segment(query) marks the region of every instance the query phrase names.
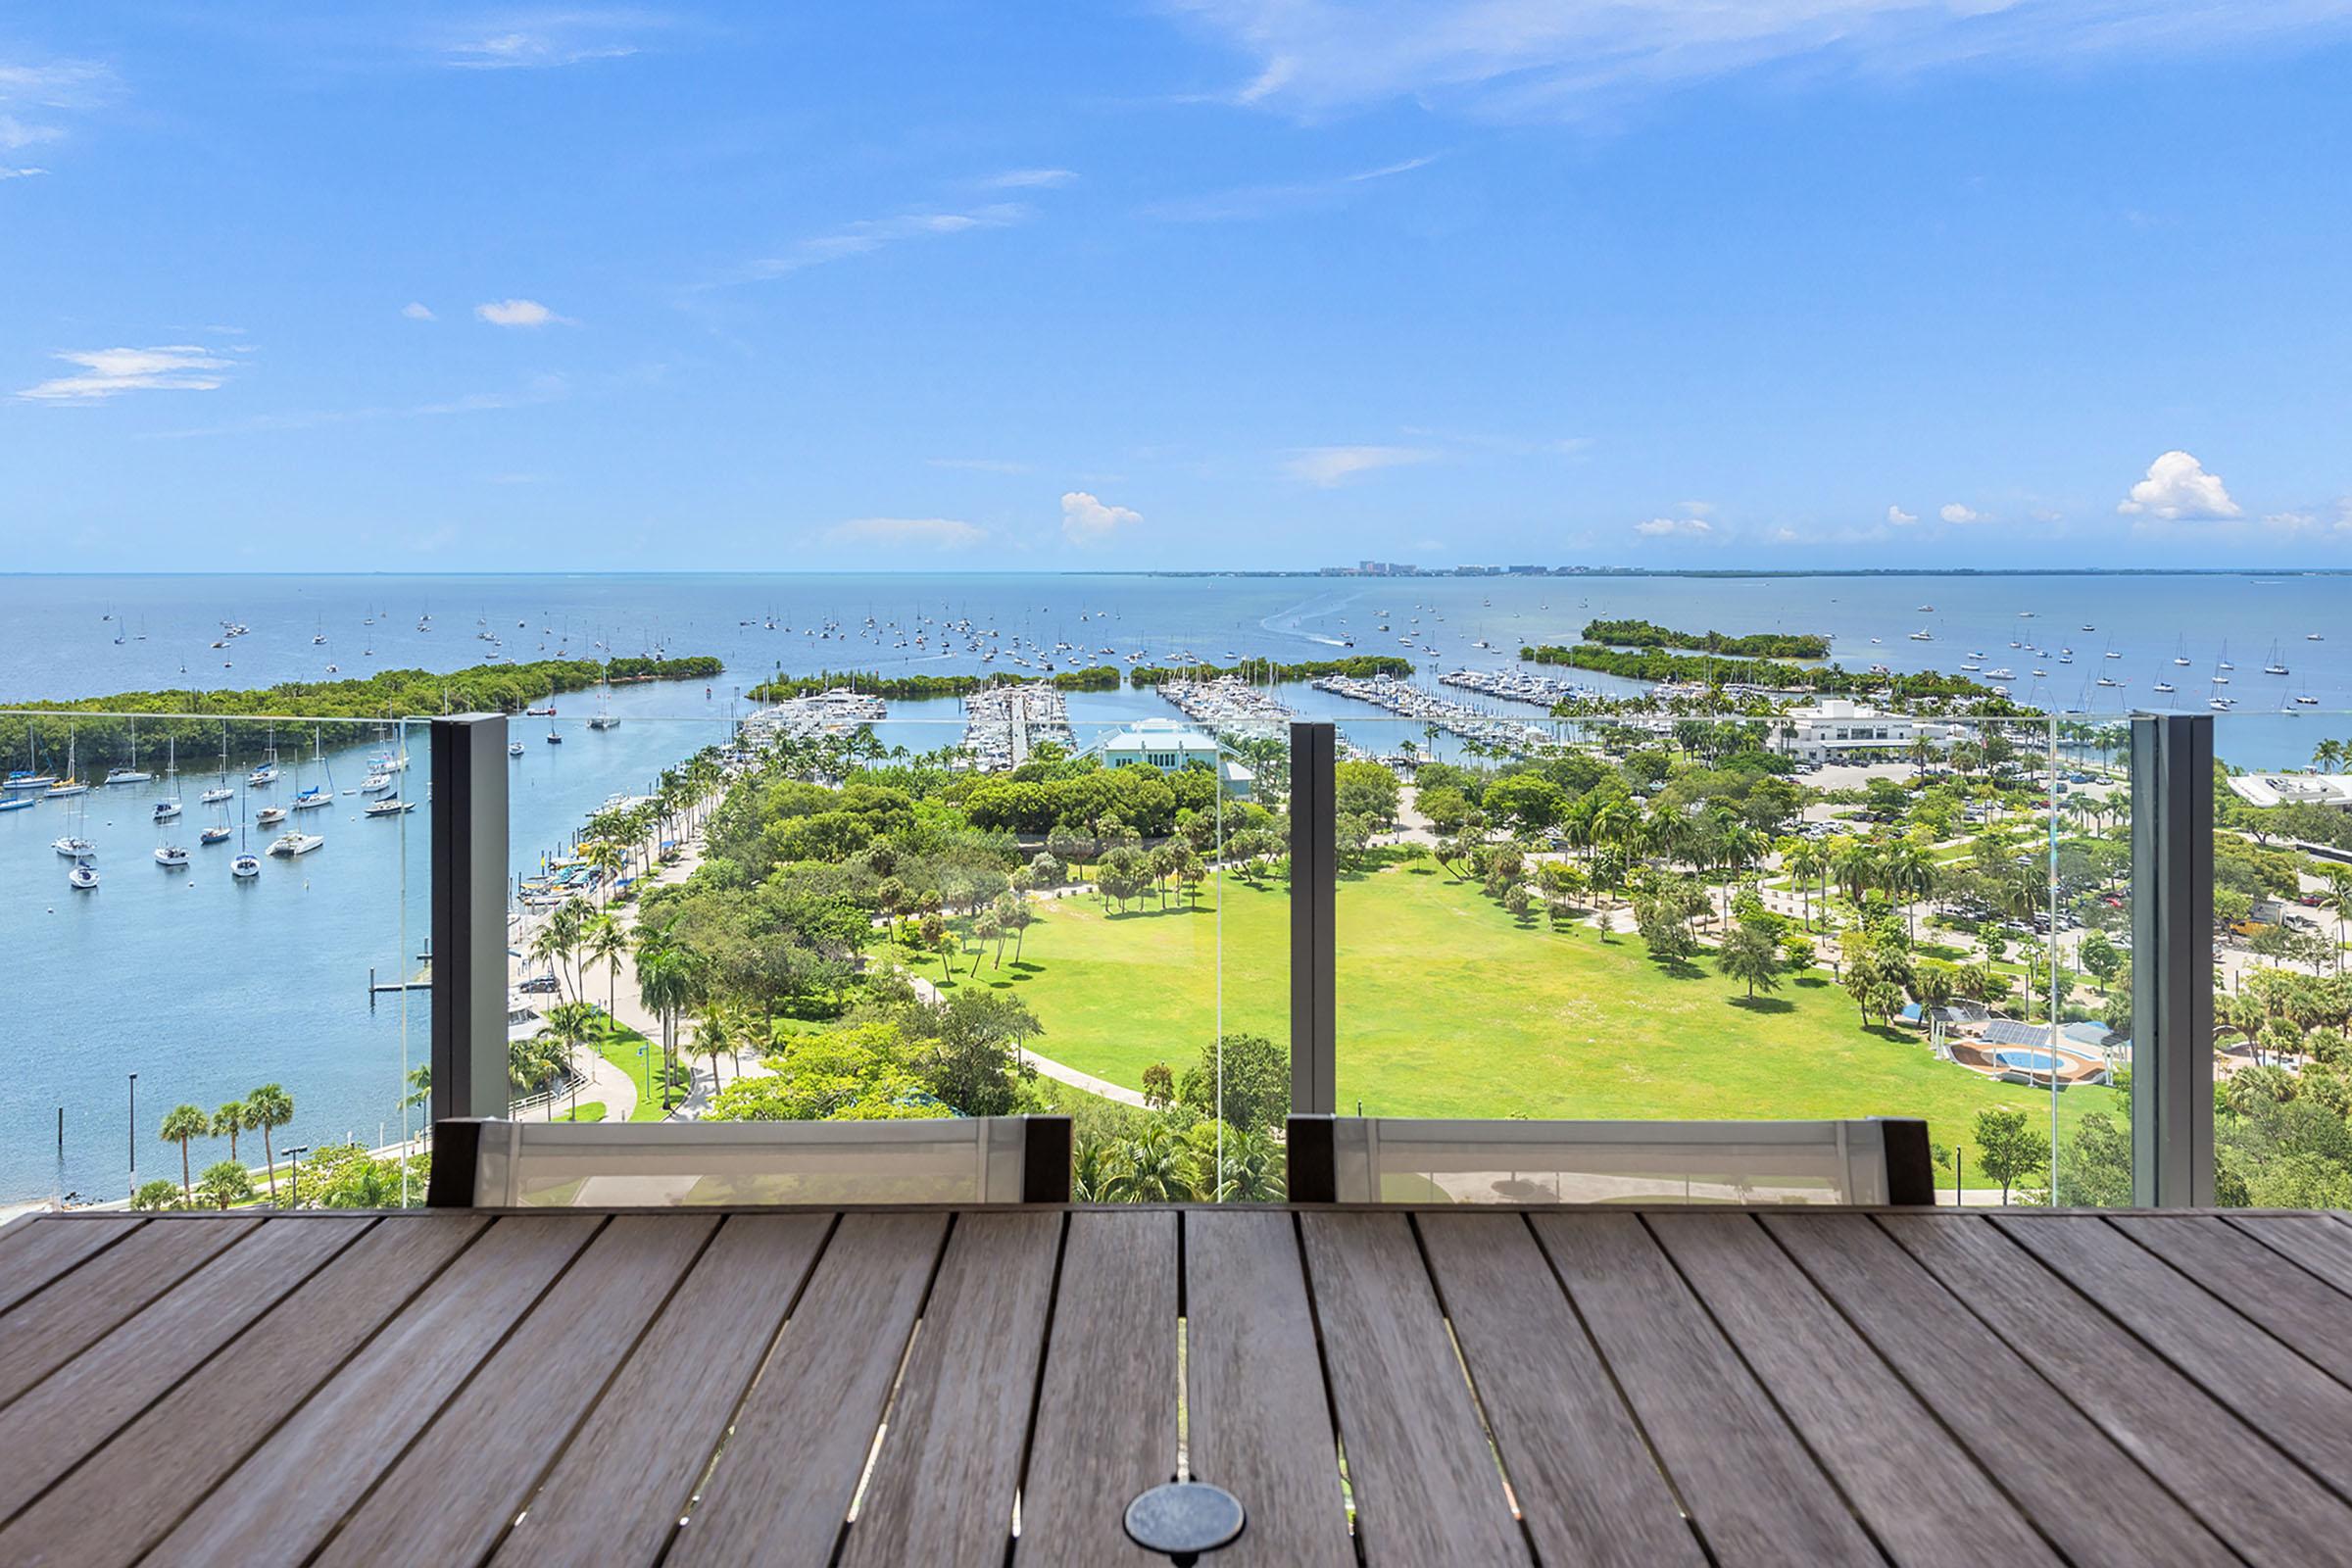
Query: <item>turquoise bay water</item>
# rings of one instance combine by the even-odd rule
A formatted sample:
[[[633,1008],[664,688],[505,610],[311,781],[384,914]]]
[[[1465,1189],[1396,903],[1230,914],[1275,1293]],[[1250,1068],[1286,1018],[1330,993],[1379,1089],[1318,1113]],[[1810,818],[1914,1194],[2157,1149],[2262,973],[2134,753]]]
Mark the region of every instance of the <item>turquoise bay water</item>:
[[[512,660],[664,650],[722,657],[720,681],[622,688],[612,697],[618,729],[588,732],[589,695],[560,698],[562,747],[544,744],[545,721],[517,718],[511,833],[515,870],[528,870],[612,793],[644,789],[664,766],[728,734],[743,689],[776,668],[953,672],[982,667],[968,653],[897,648],[888,622],[957,616],[1046,645],[1073,644],[1061,665],[1193,655],[1214,662],[1404,652],[1423,664],[1425,684],[1448,667],[1508,665],[1521,643],[1572,642],[1588,617],[1644,617],[1679,627],[1827,632],[1847,665],[1952,669],[1974,651],[2016,669],[2021,700],[2112,715],[2152,705],[2203,710],[2215,662],[2227,655],[2242,711],[2221,719],[2219,750],[2238,765],[2297,765],[2322,735],[2352,736],[2352,580],[2337,576],[1379,579],[988,575],[956,576],[0,577],[0,702],[176,687],[245,687],[392,667],[459,668],[484,660],[494,631]],[[180,757],[184,816],[172,836],[195,857],[186,872],[157,867],[149,813],[163,784],[93,789],[81,817],[60,802],[0,814],[0,1036],[20,1048],[0,1083],[0,1201],[74,1191],[91,1200],[123,1196],[134,1143],[139,1177],[178,1176],[179,1152],[154,1136],[164,1110],[183,1101],[210,1108],[269,1079],[284,1084],[298,1107],[279,1145],[399,1133],[402,1068],[425,1057],[423,994],[367,999],[368,968],[392,978],[423,945],[428,805],[394,820],[363,820],[354,795],[301,822],[327,846],[240,885],[226,871],[233,846],[196,847],[210,759]],[[1379,751],[1419,732],[1359,704],[1291,687],[1284,698]],[[1173,712],[1152,693],[1073,694],[1070,710],[1083,741],[1130,717]],[[885,738],[923,750],[959,734],[956,703],[897,704]],[[50,842],[74,824],[100,846],[101,889],[74,893]],[[357,785],[373,731],[324,737],[335,784]],[[290,797],[308,735],[280,731]],[[427,765],[418,730],[404,790],[421,800]],[[127,1124],[128,1073],[138,1072],[138,1126]],[[252,628],[217,652],[223,618]],[[2289,676],[2262,677],[2275,644]],[[2307,690],[2322,706],[2296,712],[2286,700]],[[280,829],[250,831],[257,853]],[[227,1152],[197,1147],[196,1168]],[[2050,650],[2037,661],[2011,639]]]

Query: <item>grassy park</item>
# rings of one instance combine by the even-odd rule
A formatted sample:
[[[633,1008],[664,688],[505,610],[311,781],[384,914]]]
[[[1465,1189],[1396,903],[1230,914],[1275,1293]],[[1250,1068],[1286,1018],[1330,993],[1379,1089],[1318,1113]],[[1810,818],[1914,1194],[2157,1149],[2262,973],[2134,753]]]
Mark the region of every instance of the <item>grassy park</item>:
[[[2048,1096],[1992,1081],[1933,1057],[1916,1030],[1862,1025],[1849,997],[1819,970],[1750,1004],[1706,955],[1671,969],[1651,961],[1640,938],[1576,926],[1562,933],[1517,919],[1467,884],[1424,861],[1349,878],[1339,892],[1339,1091],[1342,1107],[1374,1113],[1450,1116],[1771,1118],[1923,1115],[1937,1142],[1967,1141],[1977,1111],[2003,1105],[2047,1115]],[[1216,1029],[1218,922],[1213,882],[1196,906],[1108,912],[1091,897],[1051,901],[1026,935],[1020,959],[961,955],[955,982],[1014,988],[1043,1023],[1042,1054],[1130,1087],[1154,1060],[1182,1065]],[[1225,1032],[1287,1035],[1288,902],[1279,882],[1260,890],[1229,879],[1223,920]],[[2076,1087],[2061,1096],[2062,1126],[2092,1110],[2123,1111],[2113,1090]]]

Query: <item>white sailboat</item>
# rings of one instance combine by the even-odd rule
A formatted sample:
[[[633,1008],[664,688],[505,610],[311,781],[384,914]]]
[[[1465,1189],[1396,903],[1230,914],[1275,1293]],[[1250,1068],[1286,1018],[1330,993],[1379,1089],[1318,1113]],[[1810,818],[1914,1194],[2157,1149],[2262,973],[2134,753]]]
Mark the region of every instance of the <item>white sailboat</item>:
[[[137,768],[136,729],[134,717],[129,724],[129,749],[130,759],[128,766],[111,769],[104,782],[109,786],[148,782],[154,779],[153,773]]]
[[[235,798],[235,792],[228,782],[228,758],[229,738],[227,725],[223,721],[221,733],[221,746],[219,769],[219,782],[213,787],[206,789],[200,796],[200,804],[207,805],[223,804]]]
[[[261,867],[260,859],[250,852],[246,845],[244,813],[241,808],[238,829],[239,846],[237,855],[232,858],[231,867],[232,877],[239,880],[246,880],[258,877]]]

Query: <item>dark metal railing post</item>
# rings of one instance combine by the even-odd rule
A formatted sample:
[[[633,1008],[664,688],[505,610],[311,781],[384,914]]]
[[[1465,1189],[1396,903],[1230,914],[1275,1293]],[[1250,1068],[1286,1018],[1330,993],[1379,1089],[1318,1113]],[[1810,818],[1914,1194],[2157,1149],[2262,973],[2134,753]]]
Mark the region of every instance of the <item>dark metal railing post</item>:
[[[2208,715],[2135,715],[2132,720],[2132,991],[2131,1102],[2133,1203],[2142,1206],[2211,1206],[2215,1200],[2213,1023],[2214,725]]]
[[[430,834],[430,1114],[434,1123],[460,1118],[504,1117],[509,1110],[507,886],[509,855],[508,722],[503,714],[475,713],[433,719],[430,728],[431,829]]]
[[[1328,722],[1296,722],[1291,725],[1290,787],[1291,1009],[1292,1113],[1302,1115],[1331,1115],[1336,1110],[1336,726]]]

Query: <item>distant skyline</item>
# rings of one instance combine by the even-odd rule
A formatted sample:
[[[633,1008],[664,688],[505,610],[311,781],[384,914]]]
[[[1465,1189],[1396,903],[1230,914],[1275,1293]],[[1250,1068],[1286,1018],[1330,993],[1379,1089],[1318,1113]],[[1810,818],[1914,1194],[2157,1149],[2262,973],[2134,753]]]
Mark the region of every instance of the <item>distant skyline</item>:
[[[1055,570],[1307,569],[1365,559],[1709,570],[2352,566],[2351,0],[2215,7],[2193,0],[1165,0],[1023,13],[977,5],[155,9],[103,1],[13,16],[0,50],[0,571]]]

